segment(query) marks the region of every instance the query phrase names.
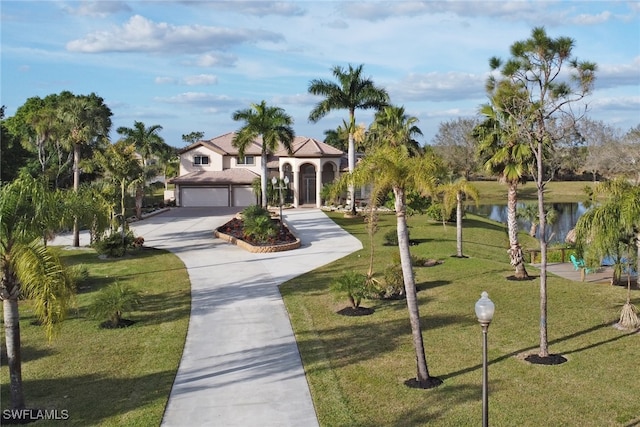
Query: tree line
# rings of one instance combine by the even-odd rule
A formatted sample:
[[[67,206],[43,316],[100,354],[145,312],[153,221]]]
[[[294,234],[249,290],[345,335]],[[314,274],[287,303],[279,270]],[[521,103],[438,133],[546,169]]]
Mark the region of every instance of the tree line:
[[[343,174],[334,188],[350,193],[350,213],[355,214],[355,185],[369,184],[372,188],[372,205],[380,194],[391,194],[395,210],[403,280],[417,364],[415,385],[425,388],[436,386],[442,381],[429,375],[411,260],[406,219],[410,203],[423,197],[441,198],[448,209],[455,205],[461,223],[461,201],[466,197],[477,198],[468,180],[478,174],[499,179],[508,186],[508,205],[515,211],[509,218],[510,260],[520,278],[527,277],[517,235],[515,208],[518,185],[527,178],[535,181],[538,192],[539,243],[541,252],[540,281],[540,360],[550,359],[547,334],[546,241],[545,183],[563,174],[620,177],[640,181],[639,166],[640,126],[621,137],[609,127],[589,120],[578,105],[593,90],[597,65],[571,56],[575,41],[566,37],[550,38],[543,28],[533,28],[530,38],[513,43],[509,59],[489,58],[491,75],[486,84],[488,102],[479,107],[479,117],[443,123],[433,145],[421,146],[415,139],[422,134],[416,118],[391,102],[388,93],[363,74],[363,66],[333,67],[333,80],[315,79],[309,82],[308,92],[321,97],[308,116],[315,123],[334,110],[347,110],[348,118],[338,130],[327,132],[327,143],[346,145],[349,173]],[[114,232],[120,219],[121,233],[125,231],[125,195],[133,187],[139,216],[145,187],[151,174],[165,173],[177,155],[160,136],[161,126],[134,122],[133,127],[116,129],[121,138],[113,144],[108,141],[112,113],[99,96],[64,93],[43,98],[31,98],[11,117],[2,121],[3,145],[2,181],[0,211],[2,227],[0,260],[2,269],[0,296],[3,300],[11,384],[12,407],[24,407],[20,374],[18,300],[22,292],[31,297],[43,289],[42,282],[60,286],[47,287],[39,317],[50,318],[55,313],[48,301],[65,296],[67,279],[46,248],[47,234],[73,224],[76,237],[79,227],[89,228],[97,240],[107,228]],[[233,113],[232,120],[243,122],[233,142],[242,155],[247,144],[259,137],[263,138],[263,162],[280,141],[290,150],[294,136],[292,119],[283,109],[261,102]],[[631,189],[618,196],[626,212],[619,224],[636,246],[640,229],[640,207],[626,200],[638,191]],[[65,214],[46,214],[49,208],[45,194],[66,194],[51,198],[51,205],[60,207],[66,196],[75,195]],[[28,261],[18,261],[29,254],[50,266],[38,270],[41,276],[28,277]],[[373,122],[368,128],[356,125],[355,111],[363,109],[376,110]],[[183,135],[185,141],[201,139],[202,132]],[[266,193],[266,168],[261,171],[261,192]],[[614,162],[604,160],[613,153],[625,154]],[[356,150],[365,151],[363,159],[356,164]],[[573,77],[569,81],[562,78],[566,71]]]

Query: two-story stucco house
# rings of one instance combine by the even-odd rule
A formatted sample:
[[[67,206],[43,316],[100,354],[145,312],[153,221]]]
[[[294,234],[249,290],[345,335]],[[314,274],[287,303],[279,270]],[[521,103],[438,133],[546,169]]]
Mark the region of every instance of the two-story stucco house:
[[[169,181],[175,184],[176,205],[185,207],[222,206],[245,207],[256,203],[256,198],[251,185],[255,178],[259,177],[261,169],[261,139],[257,139],[252,145],[246,148],[244,158],[238,157],[238,150],[231,144],[235,133],[228,133],[208,140],[198,141],[180,151],[180,169],[179,176]],[[295,207],[306,205],[320,207],[321,203],[320,192],[324,184],[333,182],[340,174],[343,152],[329,145],[311,138],[298,136],[293,140],[291,155],[281,145],[268,159],[268,180],[275,176],[281,178],[288,177]]]

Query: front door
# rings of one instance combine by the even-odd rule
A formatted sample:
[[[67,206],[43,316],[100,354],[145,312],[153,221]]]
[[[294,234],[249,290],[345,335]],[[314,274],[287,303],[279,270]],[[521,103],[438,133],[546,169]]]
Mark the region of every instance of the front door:
[[[307,175],[303,176],[303,204],[314,204],[315,206],[316,200],[316,179],[315,175]]]

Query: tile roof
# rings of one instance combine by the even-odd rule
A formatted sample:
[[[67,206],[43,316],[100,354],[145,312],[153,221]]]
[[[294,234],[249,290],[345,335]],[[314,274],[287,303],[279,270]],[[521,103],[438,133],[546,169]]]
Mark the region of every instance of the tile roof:
[[[239,169],[228,169],[221,171],[197,171],[169,180],[169,183],[172,183],[182,185],[209,185],[214,183],[223,185],[230,184],[251,184],[256,177],[259,177],[259,175],[247,169]]]
[[[289,154],[281,143],[274,151],[274,155],[280,157],[301,157],[305,158],[322,157],[341,157],[344,153],[340,150],[327,144],[312,138],[300,136],[294,138],[292,145],[292,155]],[[232,156],[236,156],[238,152],[237,148],[233,147],[232,141],[236,134],[235,132],[230,132],[213,138],[209,140],[198,141],[181,150],[180,154],[189,151],[199,146],[204,146],[222,155]],[[245,155],[261,155],[262,151],[262,138],[259,137],[245,149]]]

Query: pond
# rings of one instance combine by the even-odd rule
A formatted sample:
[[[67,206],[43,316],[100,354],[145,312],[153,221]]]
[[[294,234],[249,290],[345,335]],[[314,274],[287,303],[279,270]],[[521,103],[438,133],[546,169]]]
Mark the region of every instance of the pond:
[[[547,224],[547,229],[548,241],[551,243],[564,243],[567,233],[574,228],[578,218],[586,212],[587,208],[581,203],[551,203],[547,205],[551,207],[557,212],[557,218],[553,224]],[[506,224],[507,220],[507,206],[506,205],[480,205],[476,207],[475,205],[468,205],[465,209],[469,212],[484,216],[493,220]],[[518,219],[519,231],[529,232],[531,225],[529,221]],[[526,203],[518,203],[518,210],[529,204],[533,204],[537,207],[537,202],[530,202]]]

